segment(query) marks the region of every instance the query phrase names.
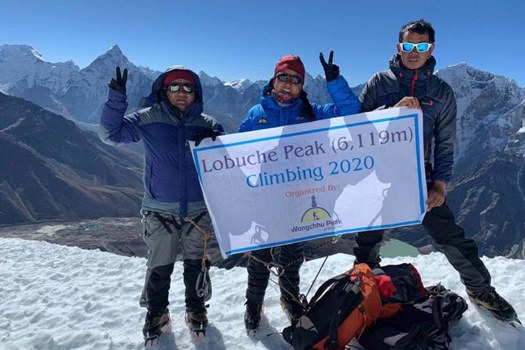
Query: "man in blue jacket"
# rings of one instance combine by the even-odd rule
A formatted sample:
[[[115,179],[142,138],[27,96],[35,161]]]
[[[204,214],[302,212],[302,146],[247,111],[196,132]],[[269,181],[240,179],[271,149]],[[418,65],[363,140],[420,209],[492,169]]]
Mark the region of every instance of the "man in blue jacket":
[[[100,118],[100,137],[105,143],[116,144],[142,141],[144,146],[144,195],[142,206],[143,239],[149,248],[145,283],[140,305],[148,308],[143,332],[146,344],[153,344],[169,327],[168,297],[172,273],[178,251],[183,255],[186,313],[186,322],[197,335],[203,335],[208,323],[205,305],[211,286],[208,273],[209,261],[205,259],[208,234],[214,231],[203,197],[188,142],[192,140],[198,144],[204,137],[214,137],[223,134],[223,128],[214,118],[203,114],[202,88],[198,76],[190,70],[178,67],[169,69],[160,75],[153,83],[151,95],[146,99],[148,107],[125,116],[127,107],[126,96],[127,69],[122,73],[117,66],[116,75],[109,83],[109,94]]]
[[[324,69],[327,82],[327,88],[334,102],[321,105],[310,102],[303,88],[305,77],[305,68],[300,58],[295,55],[287,55],[282,57],[275,66],[273,76],[263,90],[260,102],[249,110],[239,128],[239,132],[243,132],[303,123],[340,116],[355,114],[360,111],[360,103],[349,87],[344,77],[340,75],[339,67],[332,63],[333,55],[332,50],[327,63],[321,53],[320,58]],[[300,281],[299,271],[304,259],[304,242],[281,246],[279,256],[274,260],[274,248],[259,249],[251,252],[248,264],[248,286],[246,292],[246,309],[244,318],[246,331],[250,335],[255,335],[260,326],[262,307],[266,289],[268,285],[270,273],[268,266],[276,263],[284,268],[279,278],[279,282],[281,293],[281,305],[292,322],[299,318],[303,312],[303,301],[300,295],[299,287]]]
[[[458,272],[472,302],[490,311],[498,318],[505,320],[517,319],[515,311],[509,303],[499,295],[491,285],[491,276],[478,255],[478,249],[474,240],[465,238],[465,233],[462,227],[458,226],[445,200],[445,191],[450,180],[454,158],[454,147],[456,128],[456,101],[452,90],[448,84],[433,74],[436,61],[432,55],[435,47],[435,32],[431,25],[423,20],[418,20],[407,24],[400,29],[397,47],[397,54],[390,59],[390,70],[377,73],[367,82],[360,96],[362,104],[361,112],[366,112],[382,107],[408,107],[422,109],[423,115],[424,150],[428,193],[427,211],[422,224],[428,233],[434,238],[449,261]],[[353,249],[357,262],[367,263],[374,268],[380,263],[379,250],[383,234],[381,230],[359,233],[356,238],[357,246]]]

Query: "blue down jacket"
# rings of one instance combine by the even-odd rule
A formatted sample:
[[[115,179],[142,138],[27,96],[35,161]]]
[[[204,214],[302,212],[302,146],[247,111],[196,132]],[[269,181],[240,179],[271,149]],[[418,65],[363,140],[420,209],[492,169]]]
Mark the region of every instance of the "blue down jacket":
[[[268,83],[263,90],[260,103],[252,107],[248,112],[239,128],[239,132],[249,131],[308,122],[309,120],[300,114],[304,102],[300,99],[298,99],[290,105],[286,107],[281,107],[270,93],[271,88]],[[343,76],[339,76],[338,78],[327,83],[327,88],[334,102],[321,105],[312,103],[312,109],[317,120],[354,114],[360,112],[360,104],[359,100],[351,90]]]
[[[142,209],[164,212],[185,217],[190,213],[205,210],[203,196],[189,146],[188,140],[193,140],[202,135],[208,135],[211,129],[223,133],[223,128],[214,118],[203,114],[202,89],[199,77],[194,73],[190,71],[197,84],[196,98],[194,103],[183,113],[177,108],[169,103],[162,86],[162,82],[166,74],[174,69],[182,69],[175,67],[164,72],[153,82],[151,95],[145,100],[148,107],[125,116],[125,112],[128,106],[125,95],[110,89],[108,97],[103,109],[100,121],[99,136],[104,142],[113,144],[143,141],[145,151],[143,176],[145,193],[142,205]]]
[[[430,165],[433,153],[433,172],[427,180],[441,180],[448,183],[451,176],[454,159],[454,147],[456,128],[456,118],[457,110],[455,98],[452,90],[448,84],[433,74],[436,62],[434,58],[430,57],[422,68],[415,70],[406,69],[402,64],[399,55],[394,55],[390,61],[390,70],[377,73],[367,82],[360,96],[363,112],[370,111],[382,106],[392,107],[405,96],[414,96],[419,99],[423,114],[424,153],[426,165]],[[434,145],[432,150],[432,140]]]

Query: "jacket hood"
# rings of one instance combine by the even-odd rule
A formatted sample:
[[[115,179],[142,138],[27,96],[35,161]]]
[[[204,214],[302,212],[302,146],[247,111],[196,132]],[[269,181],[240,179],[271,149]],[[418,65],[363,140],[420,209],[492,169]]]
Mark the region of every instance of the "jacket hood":
[[[268,81],[263,87],[261,94],[261,98],[263,98],[267,96],[271,95],[271,93],[273,82],[273,78],[272,78],[268,80]]]
[[[436,63],[436,59],[432,56],[428,58],[424,66],[416,70],[408,69],[402,64],[402,60],[399,54],[396,54],[391,57],[390,62],[390,69],[395,75],[402,83],[410,85],[412,80],[417,72],[417,79],[416,86],[424,86],[428,78],[432,76]]]
[[[400,73],[403,75],[413,75],[414,70],[408,69],[402,64],[401,58],[399,54],[394,54],[390,60],[390,68],[395,74],[398,78]],[[436,59],[432,56],[427,59],[424,66],[418,69],[420,75],[425,75],[429,76],[432,75],[436,64]]]
[[[195,94],[196,94],[194,103],[198,104],[203,105],[203,100],[202,87],[199,76],[191,70],[182,66],[172,66],[159,75],[155,80],[152,85],[152,91],[149,96],[145,97],[141,103],[140,107],[142,108],[151,106],[155,103],[160,103],[162,100],[162,95],[164,92],[163,81],[166,75],[172,71],[177,70],[183,70],[189,72],[194,78],[197,90],[196,89]]]

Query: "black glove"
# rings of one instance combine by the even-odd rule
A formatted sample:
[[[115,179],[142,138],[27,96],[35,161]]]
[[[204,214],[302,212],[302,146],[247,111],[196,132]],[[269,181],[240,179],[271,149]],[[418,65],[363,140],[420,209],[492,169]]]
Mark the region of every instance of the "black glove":
[[[127,67],[124,71],[122,76],[121,73],[120,68],[118,65],[116,68],[116,79],[114,76],[108,84],[109,87],[114,90],[120,93],[125,94],[126,94],[126,84],[128,72]]]
[[[234,254],[229,256],[225,259],[220,261],[217,265],[218,268],[223,268],[227,270],[229,270],[236,266],[239,267],[246,267],[247,265],[248,260],[247,256],[243,253],[237,253],[239,254]]]
[[[220,136],[224,134],[220,131],[211,129],[207,129],[206,131],[198,134],[193,138],[193,141],[195,141],[195,147],[199,146],[200,142],[204,139],[207,138],[211,138],[213,142],[214,141],[215,141],[217,136]]]
[[[322,65],[325,72],[325,77],[327,82],[334,80],[339,77],[340,73],[340,69],[337,65],[332,63],[334,51],[331,51],[329,57],[328,63],[325,61],[323,53],[321,52],[319,57]]]

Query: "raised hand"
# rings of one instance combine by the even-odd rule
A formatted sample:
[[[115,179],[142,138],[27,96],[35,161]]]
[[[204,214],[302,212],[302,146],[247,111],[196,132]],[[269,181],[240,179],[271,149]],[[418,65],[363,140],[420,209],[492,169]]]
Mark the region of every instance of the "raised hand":
[[[120,93],[125,94],[126,94],[126,84],[128,73],[128,69],[124,69],[122,76],[121,73],[120,68],[118,65],[116,68],[116,77],[112,77],[111,81],[108,84],[109,87],[114,90]]]
[[[331,81],[338,78],[340,74],[340,69],[337,65],[332,63],[334,51],[332,50],[329,55],[328,64],[325,60],[323,53],[321,51],[319,58],[325,72],[325,77],[327,82]]]

